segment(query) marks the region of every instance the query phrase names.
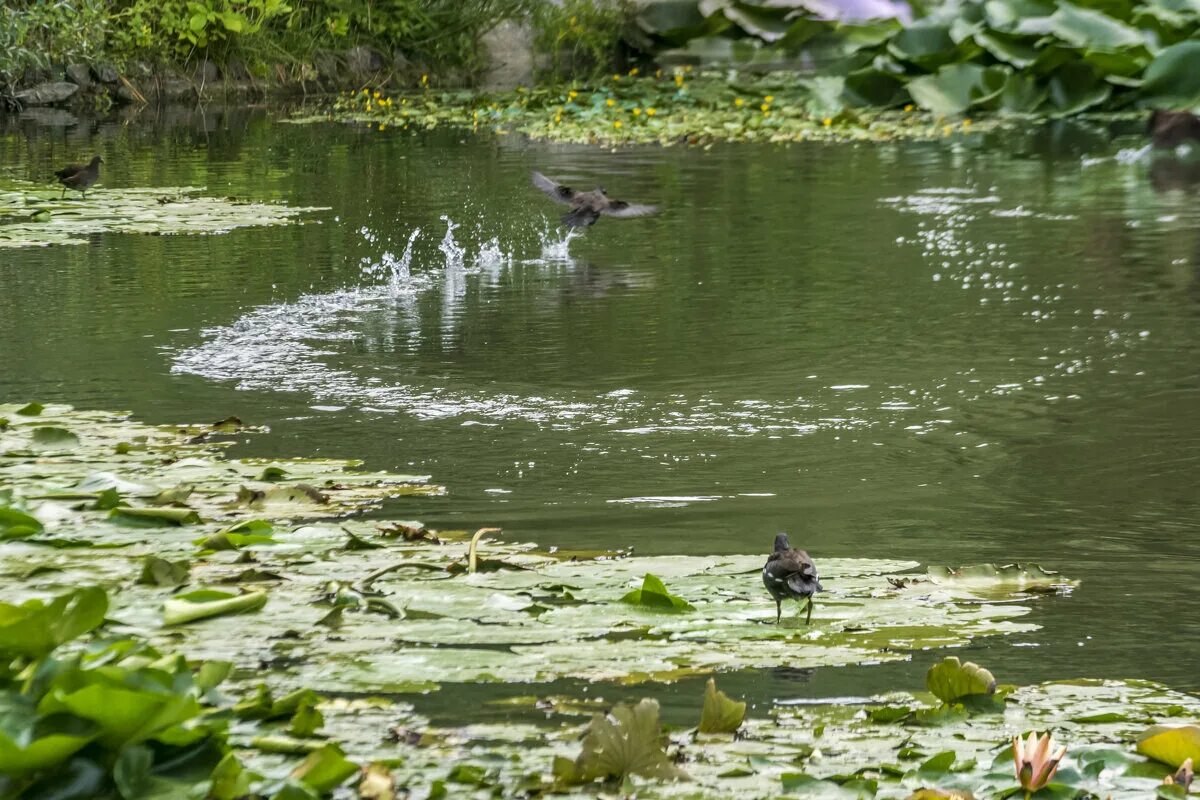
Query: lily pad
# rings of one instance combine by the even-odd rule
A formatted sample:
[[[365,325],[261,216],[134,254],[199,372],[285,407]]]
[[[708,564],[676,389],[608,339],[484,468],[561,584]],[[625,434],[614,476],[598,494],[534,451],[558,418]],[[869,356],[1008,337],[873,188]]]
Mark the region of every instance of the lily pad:
[[[628,604],[671,613],[680,613],[695,610],[695,607],[679,597],[669,593],[661,579],[649,573],[644,576],[643,583],[641,588],[630,592],[621,598],[621,602]]]
[[[746,703],[731,700],[727,695],[716,688],[715,680],[711,678],[706,683],[703,706],[698,730],[702,733],[735,733],[745,721]]]
[[[991,672],[972,662],[962,662],[956,657],[952,656],[944,659],[929,670],[926,680],[928,690],[944,703],[951,704],[961,702],[966,698],[976,696],[989,696],[996,692],[996,681]]]
[[[671,762],[663,748],[664,737],[659,717],[659,706],[655,700],[643,699],[635,705],[618,704],[608,715],[598,715],[593,718],[584,736],[582,750],[573,765],[573,770],[569,775],[569,782],[588,783],[598,780],[613,780],[620,782],[633,775],[653,780],[688,780],[687,774]]]
[[[1200,762],[1200,727],[1190,725],[1186,726],[1153,726],[1137,737],[1137,752],[1176,769],[1190,758],[1195,763]]]
[[[198,590],[185,594],[177,595],[166,602],[164,606],[164,624],[168,626],[180,625],[208,618],[230,614],[241,614],[261,609],[267,603],[267,593],[260,591],[239,594],[217,590]]]

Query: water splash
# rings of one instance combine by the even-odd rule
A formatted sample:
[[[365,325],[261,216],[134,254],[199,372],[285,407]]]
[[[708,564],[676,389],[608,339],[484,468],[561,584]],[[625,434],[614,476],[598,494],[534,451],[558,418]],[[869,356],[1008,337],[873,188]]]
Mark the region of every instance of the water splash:
[[[398,296],[411,286],[411,266],[413,245],[421,232],[421,228],[416,228],[410,236],[401,258],[397,260],[389,253],[385,253],[383,259],[390,269],[390,279],[389,286],[393,296]]]
[[[439,218],[447,224],[447,231],[439,247],[445,258],[445,267],[448,272],[453,269],[461,269],[464,265],[465,248],[457,243],[454,237],[454,231],[460,226],[452,221],[448,216],[443,215]]]
[[[497,237],[493,237],[482,245],[475,259],[475,266],[479,268],[488,269],[504,266],[511,263],[513,259],[511,253],[504,252]]]
[[[547,229],[538,234],[541,248],[541,257],[543,261],[570,264],[575,263],[569,251],[571,241],[582,236],[583,232],[576,228],[568,227],[564,235],[561,228]]]

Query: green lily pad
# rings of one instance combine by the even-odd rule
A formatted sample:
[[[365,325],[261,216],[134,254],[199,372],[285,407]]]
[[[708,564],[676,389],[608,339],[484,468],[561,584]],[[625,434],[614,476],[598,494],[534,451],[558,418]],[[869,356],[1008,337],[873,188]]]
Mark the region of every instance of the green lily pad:
[[[727,695],[716,688],[715,680],[711,678],[706,683],[703,706],[698,730],[702,733],[735,733],[741,726],[745,718],[746,703],[731,700]]]
[[[659,707],[656,701],[644,699],[634,705],[619,704],[607,715],[598,715],[593,718],[584,736],[582,750],[574,762],[571,782],[590,783],[596,780],[614,780],[620,782],[631,776],[661,781],[672,780],[688,780],[687,774],[671,762],[663,748],[663,735],[659,715]]]
[[[679,597],[669,593],[661,579],[648,573],[644,577],[642,587],[632,591],[620,598],[621,602],[628,604],[671,613],[680,613],[695,610],[695,607]]]
[[[265,607],[268,597],[266,592],[258,591],[239,594],[217,590],[199,590],[175,596],[164,603],[164,625],[171,626],[180,625],[208,618],[230,614],[240,614],[258,610]]]
[[[0,540],[20,539],[35,535],[43,531],[44,527],[40,521],[32,516],[16,509],[5,506],[0,506]]]
[[[1146,68],[1141,92],[1154,103],[1174,107],[1188,108],[1200,104],[1200,41],[1190,40],[1163,49]]]
[[[962,662],[956,657],[951,655],[932,667],[927,674],[926,683],[928,690],[945,703],[950,704],[962,702],[965,697],[993,695],[996,691],[996,681],[991,672],[972,662]]]
[[[1200,763],[1200,727],[1193,725],[1172,727],[1172,726],[1152,726],[1137,737],[1137,751],[1146,756],[1174,768],[1178,768],[1185,760],[1192,759],[1194,763]]]

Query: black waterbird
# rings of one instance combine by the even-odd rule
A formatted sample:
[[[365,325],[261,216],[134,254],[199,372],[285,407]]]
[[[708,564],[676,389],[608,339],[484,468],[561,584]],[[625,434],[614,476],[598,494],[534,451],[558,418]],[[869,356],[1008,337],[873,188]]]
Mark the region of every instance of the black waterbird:
[[[1200,140],[1200,118],[1193,113],[1182,111],[1170,111],[1159,109],[1153,112],[1149,121],[1147,131],[1151,137],[1154,145],[1158,147],[1173,148],[1185,142]]]
[[[593,225],[601,215],[619,218],[628,218],[648,215],[657,212],[656,206],[634,204],[609,198],[603,186],[589,192],[578,191],[557,183],[536,171],[532,173],[533,185],[556,201],[569,206],[571,210],[561,217],[561,221],[569,227],[585,227]]]
[[[104,161],[98,154],[86,165],[75,164],[69,165],[55,172],[59,182],[64,186],[61,198],[65,198],[65,193],[68,189],[80,191],[86,198],[86,190],[96,183],[99,178],[100,172],[99,165]]]
[[[775,600],[777,607],[777,625],[781,618],[781,604],[783,599],[790,598],[803,599],[807,601],[807,611],[806,624],[811,623],[812,605],[812,595],[823,590],[813,561],[805,551],[790,548],[787,533],[780,533],[775,536],[774,551],[770,554],[762,572],[764,585]]]

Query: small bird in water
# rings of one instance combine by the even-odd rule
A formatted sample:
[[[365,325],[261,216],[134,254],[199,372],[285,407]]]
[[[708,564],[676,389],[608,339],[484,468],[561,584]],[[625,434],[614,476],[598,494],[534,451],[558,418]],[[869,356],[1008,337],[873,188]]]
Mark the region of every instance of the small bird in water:
[[[818,578],[816,567],[806,551],[791,549],[787,533],[780,533],[775,537],[774,550],[769,557],[763,569],[762,576],[764,584],[776,602],[777,608],[777,625],[781,618],[781,603],[784,598],[806,599],[807,603],[806,625],[811,622],[812,606],[812,594],[823,590]]]
[[[589,192],[581,192],[560,184],[535,171],[532,175],[533,185],[556,201],[570,206],[571,210],[561,217],[562,222],[569,227],[585,227],[593,225],[601,215],[619,218],[628,218],[648,215],[657,212],[656,206],[634,204],[609,198],[603,187],[599,187]]]
[[[1154,145],[1158,147],[1174,148],[1187,141],[1200,140],[1200,118],[1190,112],[1170,111],[1159,109],[1153,112],[1149,121],[1147,131],[1151,137]]]
[[[65,193],[68,189],[80,191],[86,198],[86,190],[96,183],[100,174],[99,166],[104,160],[97,154],[87,165],[71,164],[55,172],[55,174],[64,188],[61,198],[65,198]]]

